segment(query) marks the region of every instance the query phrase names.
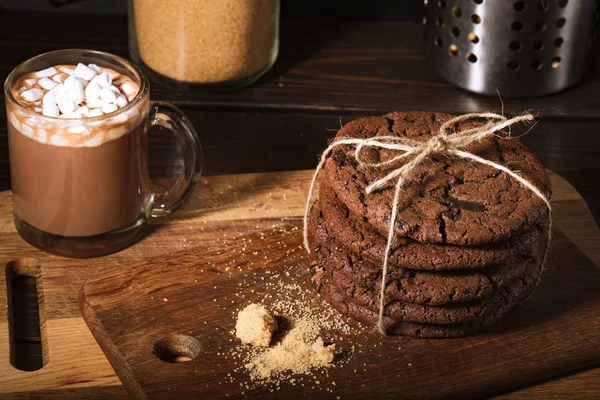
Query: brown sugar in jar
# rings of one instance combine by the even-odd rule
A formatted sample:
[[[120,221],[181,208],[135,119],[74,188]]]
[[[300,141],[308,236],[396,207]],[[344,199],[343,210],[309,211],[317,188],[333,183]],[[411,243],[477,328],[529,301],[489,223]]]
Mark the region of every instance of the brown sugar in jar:
[[[150,76],[171,86],[195,84],[235,89],[251,84],[266,72],[272,65],[277,57],[278,47],[279,0],[130,0],[130,51],[132,58],[146,70]]]

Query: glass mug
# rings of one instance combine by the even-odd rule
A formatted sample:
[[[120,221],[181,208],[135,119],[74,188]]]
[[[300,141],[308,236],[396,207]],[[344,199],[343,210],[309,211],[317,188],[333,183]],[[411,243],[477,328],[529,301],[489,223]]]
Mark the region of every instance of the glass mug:
[[[148,80],[135,65],[117,56],[99,51],[72,49],[45,53],[22,63],[11,72],[4,85],[6,104],[11,179],[15,228],[21,237],[34,246],[51,253],[73,257],[91,257],[109,254],[123,249],[140,239],[150,218],[168,215],[180,207],[191,193],[202,169],[202,153],[199,140],[193,127],[181,111],[170,104],[150,101]],[[62,118],[45,116],[18,103],[13,94],[13,88],[24,74],[63,64],[76,64],[92,64],[111,69],[135,82],[140,87],[136,96],[126,105],[114,112],[90,118]],[[153,193],[149,177],[147,139],[148,127],[159,125],[171,131],[182,148],[184,168],[172,187],[162,194]]]

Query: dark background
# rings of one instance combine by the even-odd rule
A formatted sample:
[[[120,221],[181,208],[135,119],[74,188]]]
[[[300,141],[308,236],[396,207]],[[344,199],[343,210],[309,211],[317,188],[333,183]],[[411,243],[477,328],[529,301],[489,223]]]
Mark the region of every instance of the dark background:
[[[180,93],[153,85],[153,98],[170,102],[181,108],[198,128],[205,154],[204,173],[208,175],[315,168],[317,158],[339,125],[361,116],[380,115],[391,110],[439,111],[454,114],[486,110],[500,112],[500,99],[481,96],[461,90],[446,82],[429,68],[424,49],[422,20],[424,12],[424,0],[281,0],[281,44],[279,58],[267,75],[250,87],[232,94]],[[507,113],[533,110],[540,120],[534,132],[523,137],[523,142],[538,156],[545,166],[569,180],[584,197],[596,218],[600,221],[600,191],[597,184],[600,171],[600,40],[592,53],[587,74],[579,85],[563,93],[532,99],[503,98]],[[93,48],[128,57],[127,20],[128,0],[0,0],[0,79],[20,62],[41,53],[60,48]],[[170,135],[152,135],[150,148],[152,177],[164,177],[179,172],[180,164],[166,161],[178,159],[178,148]],[[10,189],[6,133],[0,129],[0,190]],[[72,32],[82,27],[88,27],[76,35]],[[3,112],[0,110],[0,123],[5,124]]]
[[[423,0],[332,0],[281,0],[281,17],[313,17],[334,18],[356,20],[420,20],[423,14],[424,6]],[[89,12],[119,14],[126,14],[128,0],[1,0],[0,5],[0,10],[18,10],[72,12]]]

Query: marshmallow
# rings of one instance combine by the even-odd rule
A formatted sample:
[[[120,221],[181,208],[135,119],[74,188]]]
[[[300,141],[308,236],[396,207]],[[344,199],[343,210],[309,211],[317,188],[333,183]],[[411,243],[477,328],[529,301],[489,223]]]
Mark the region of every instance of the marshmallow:
[[[58,117],[65,119],[77,119],[81,118],[81,116],[75,112],[70,112],[68,113],[59,114],[61,115]]]
[[[75,104],[79,104],[83,102],[85,98],[84,89],[82,82],[76,77],[70,75],[65,81],[64,86],[66,90],[68,95],[68,99]]]
[[[89,83],[89,82],[84,79],[80,77],[72,76],[73,79],[77,79],[82,85],[84,89],[86,88]],[[69,78],[68,76],[67,79]]]
[[[98,99],[100,96],[102,89],[93,79],[87,86],[85,89],[85,96],[86,102],[90,103],[91,102]]]
[[[36,101],[40,99],[41,99],[44,94],[42,90],[38,88],[32,88],[21,93],[21,97],[22,97],[27,101]]]
[[[28,89],[25,87],[21,87],[18,89],[18,93],[20,94],[24,92],[24,91]]]
[[[125,126],[121,125],[116,127],[109,130],[107,134],[107,139],[112,140],[116,139],[128,133],[128,128]]]
[[[16,129],[20,131],[21,129],[21,124],[19,120],[14,113],[10,113],[9,118],[11,122],[11,123]]]
[[[64,86],[63,84],[59,84],[45,94],[47,95],[52,93],[55,97],[59,92],[64,92],[66,91]]]
[[[92,137],[91,137],[84,142],[84,146],[89,147],[95,147],[101,145],[103,142],[103,137],[100,135],[96,135]]]
[[[42,114],[47,116],[56,117],[60,116],[59,108],[56,103],[56,96],[55,92],[48,92],[44,97],[42,103],[43,103]]]
[[[24,82],[26,85],[31,86],[35,85],[37,81],[35,80],[37,79],[30,78],[29,79],[25,79]]]
[[[106,114],[113,112],[118,110],[118,107],[116,105],[112,104],[107,104],[102,108],[102,112]]]
[[[43,106],[43,107],[40,111],[41,111],[43,115],[51,117],[59,117],[60,113],[59,111],[59,107],[54,103],[55,104],[48,103],[48,104]],[[39,112],[38,110],[40,108],[36,108],[36,111]]]
[[[87,117],[89,113],[89,109],[88,107],[84,105],[74,112],[83,117]]]
[[[42,128],[38,128],[37,131],[37,137],[40,142],[45,143],[47,140],[47,132],[46,130]]]
[[[21,131],[24,135],[29,137],[33,137],[34,133],[34,129],[28,125],[24,124],[22,124],[21,127]]]
[[[96,72],[92,69],[85,65],[81,63],[79,63],[75,69],[74,71],[74,75],[81,78],[87,80],[85,81],[89,81],[92,79],[96,76]]]
[[[65,73],[60,73],[56,75],[51,78],[56,82],[60,84],[64,82],[65,78],[68,75]]]
[[[108,103],[112,103],[116,100],[116,96],[115,92],[114,92],[108,88],[103,88],[101,92],[100,97],[104,102]]]
[[[62,66],[63,67],[59,67],[60,71],[61,71],[69,75],[73,75],[74,74],[74,70],[70,68]]]
[[[85,126],[81,125],[79,126],[73,126],[68,128],[67,131],[70,133],[77,134],[81,134],[85,132],[86,130]]]
[[[101,69],[98,65],[91,63],[87,65],[87,66],[98,74],[99,74],[103,71]]]
[[[127,99],[124,95],[119,95],[114,102],[114,104],[120,108],[128,104],[128,100]]]
[[[59,91],[53,90],[51,90],[45,94],[42,100],[43,105],[48,104],[56,104],[56,96],[58,92]]]
[[[70,144],[68,139],[62,137],[62,136],[55,134],[51,136],[49,142],[52,144],[59,146],[67,146]]]
[[[88,117],[95,117],[100,116],[104,114],[100,109],[96,108],[94,109],[93,109],[88,113]]]
[[[44,112],[43,111],[43,108],[38,107],[34,107],[34,111],[40,113]]]
[[[42,123],[42,119],[38,116],[37,115],[35,116],[27,117],[24,123],[25,123],[31,126],[37,126],[41,124]]]
[[[49,67],[49,68],[36,72],[36,76],[39,78],[48,77],[50,77],[56,74],[57,72],[55,68],[53,67]]]
[[[56,104],[57,104],[59,108],[61,113],[66,114],[71,113],[76,109],[76,105],[71,101],[69,99],[68,95],[66,91],[58,91],[56,94]]]
[[[128,98],[131,94],[136,93],[137,93],[138,90],[139,89],[130,82],[126,82],[121,85],[121,89],[127,96]]]
[[[98,98],[96,98],[86,101],[86,105],[90,108],[96,109],[104,107],[107,103]]]
[[[57,86],[58,83],[51,79],[46,77],[40,79],[38,83],[43,89],[50,90],[56,86]]]
[[[102,88],[108,87],[112,85],[112,80],[109,74],[105,72],[104,72],[99,75],[98,74],[95,78],[94,77],[90,83],[94,82],[95,83]]]
[[[116,94],[116,96],[118,96],[122,94],[122,93],[119,88],[113,85],[112,85],[107,88]]]

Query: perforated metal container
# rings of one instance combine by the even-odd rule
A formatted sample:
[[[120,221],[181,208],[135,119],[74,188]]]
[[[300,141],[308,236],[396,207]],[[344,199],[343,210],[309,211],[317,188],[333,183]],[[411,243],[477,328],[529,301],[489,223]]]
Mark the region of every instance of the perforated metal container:
[[[465,89],[478,93],[496,96],[498,91],[504,96],[521,97],[546,95],[567,89],[580,81],[584,73],[596,31],[599,9],[599,0],[426,0],[426,45],[431,67],[445,79]]]

